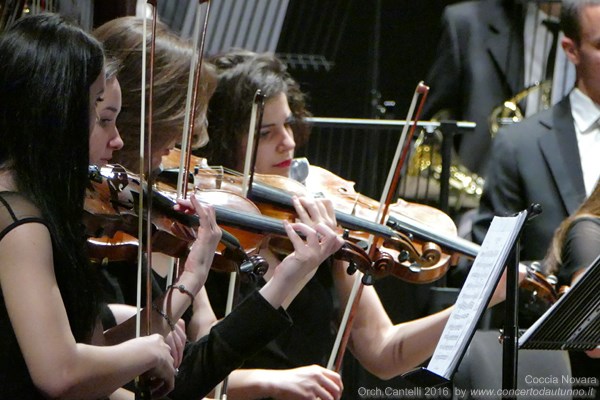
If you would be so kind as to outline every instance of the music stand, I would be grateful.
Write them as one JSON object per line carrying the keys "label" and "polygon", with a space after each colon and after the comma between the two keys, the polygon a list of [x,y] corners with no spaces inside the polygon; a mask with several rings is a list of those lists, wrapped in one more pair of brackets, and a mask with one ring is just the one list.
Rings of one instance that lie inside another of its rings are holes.
{"label": "music stand", "polygon": [[600,344],[600,256],[598,256],[585,271],[577,282],[539,319],[519,338],[519,349],[564,350],[591,350]]}
{"label": "music stand", "polygon": [[[464,355],[495,288],[500,278],[502,272],[510,256],[517,262],[513,277],[517,282],[516,275],[518,268],[518,248],[517,243],[525,221],[537,213],[537,209],[531,208],[511,217],[494,217],[487,234],[456,302],[455,307],[448,320],[432,357],[427,367],[412,371],[402,376],[417,386],[423,388],[442,387],[449,386],[451,379]],[[507,276],[507,288],[511,288],[512,284]]]}

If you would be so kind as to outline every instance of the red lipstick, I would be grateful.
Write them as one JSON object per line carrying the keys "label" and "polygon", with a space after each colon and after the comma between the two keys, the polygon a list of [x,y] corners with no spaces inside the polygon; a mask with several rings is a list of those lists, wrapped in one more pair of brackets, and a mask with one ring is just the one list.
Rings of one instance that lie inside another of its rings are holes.
{"label": "red lipstick", "polygon": [[290,159],[284,161],[274,165],[275,167],[284,168],[289,167],[291,164],[292,160]]}

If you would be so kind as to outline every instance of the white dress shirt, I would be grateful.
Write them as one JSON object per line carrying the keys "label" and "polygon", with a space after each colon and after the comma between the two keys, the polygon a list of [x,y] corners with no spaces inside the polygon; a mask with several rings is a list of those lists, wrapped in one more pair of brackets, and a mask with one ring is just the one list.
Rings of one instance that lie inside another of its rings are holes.
{"label": "white dress shirt", "polygon": [[587,196],[589,196],[594,189],[600,176],[600,105],[595,103],[576,87],[570,94],[571,110],[574,121],[575,130],[577,139],[585,187]]}

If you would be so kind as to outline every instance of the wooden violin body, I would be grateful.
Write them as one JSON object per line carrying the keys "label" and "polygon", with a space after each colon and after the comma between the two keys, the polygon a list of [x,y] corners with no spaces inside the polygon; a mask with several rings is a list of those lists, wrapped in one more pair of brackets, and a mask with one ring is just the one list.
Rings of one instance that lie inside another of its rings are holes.
{"label": "wooden violin body", "polygon": [[[325,197],[332,199],[336,210],[351,215],[370,221],[375,221],[379,207],[379,202],[357,193],[354,188],[354,182],[347,181],[327,170],[316,166],[310,166],[310,170],[307,180],[307,186],[312,192],[320,193]],[[441,278],[447,271],[450,265],[450,253],[444,253],[438,243],[413,237],[409,237],[411,243],[414,248],[414,254],[420,255],[420,260],[407,260],[401,263],[404,268],[395,268],[394,275],[399,278],[412,283],[429,283]],[[391,204],[388,211],[388,215],[410,219],[418,222],[433,231],[440,231],[449,236],[457,236],[456,226],[450,217],[439,210],[432,207],[416,203],[409,203],[399,198],[396,203]],[[384,245],[386,251],[392,255],[395,260],[401,256],[394,248]],[[367,237],[367,233],[362,232],[363,237]]]}
{"label": "wooden violin body", "polygon": [[[91,180],[85,208],[88,214],[88,228],[98,236],[102,235],[109,236],[120,230],[130,233],[137,233],[135,206],[138,198],[144,194],[134,176],[119,166],[108,166],[101,169],[100,177]],[[286,236],[282,220],[270,217],[262,216],[252,202],[231,192],[213,189],[194,193],[198,199],[212,205],[215,210],[217,222],[231,230],[237,229],[246,244],[253,249],[258,249],[266,234]],[[153,189],[154,205],[158,211],[152,218],[154,232],[152,236],[158,243],[153,250],[177,257],[187,254],[188,245],[195,239],[194,230],[198,225],[198,218],[177,212],[172,208],[175,203],[175,193],[158,184],[161,190]],[[241,243],[235,236],[224,230],[221,242],[224,246],[224,250],[217,254],[213,268],[222,271],[232,271],[239,267],[243,272],[248,271],[256,275],[262,275],[268,267],[260,257],[246,253]],[[360,270],[367,271],[371,268],[370,259],[363,250],[351,243],[347,243],[333,256],[350,262]]]}
{"label": "wooden violin body", "polygon": [[[336,209],[336,217],[340,225],[349,230],[348,237],[355,243],[365,243],[371,233],[383,239],[378,243],[372,271],[376,277],[392,275],[410,282],[423,283],[431,282],[438,279],[445,274],[449,265],[450,255],[444,254],[438,245],[430,241],[416,241],[383,225],[372,222],[375,218],[378,206],[377,202],[355,192],[352,183],[344,180],[321,168],[312,166],[307,185],[311,190],[331,199]],[[253,185],[248,195],[257,205],[262,214],[281,219],[295,220],[296,216],[291,201],[291,195],[302,196],[309,194],[308,188],[294,180],[280,176],[255,174]],[[207,168],[203,160],[199,160],[205,167],[195,168],[193,186],[196,193],[217,189],[241,193],[242,177],[232,171],[213,167]],[[431,207],[409,203],[400,200],[390,208],[393,215],[423,220],[430,229],[443,229],[449,236],[456,235],[456,227],[447,215]]]}

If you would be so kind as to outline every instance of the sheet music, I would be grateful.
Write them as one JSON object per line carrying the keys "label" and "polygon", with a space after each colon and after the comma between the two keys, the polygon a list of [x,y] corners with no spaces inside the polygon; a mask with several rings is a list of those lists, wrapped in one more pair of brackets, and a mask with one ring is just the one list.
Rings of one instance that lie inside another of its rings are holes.
{"label": "sheet music", "polygon": [[511,249],[514,244],[528,213],[522,212],[514,217],[495,217],[492,222],[478,254],[460,293],[430,362],[426,368],[430,371],[445,378],[450,379],[467,347],[473,334],[475,328],[489,301],[504,268]]}

